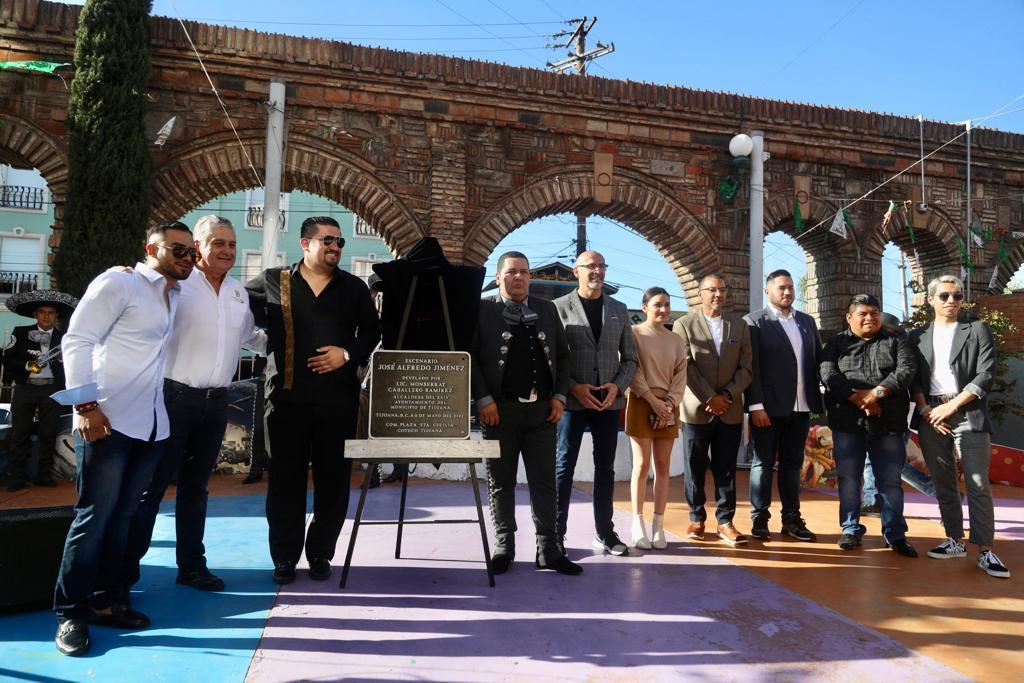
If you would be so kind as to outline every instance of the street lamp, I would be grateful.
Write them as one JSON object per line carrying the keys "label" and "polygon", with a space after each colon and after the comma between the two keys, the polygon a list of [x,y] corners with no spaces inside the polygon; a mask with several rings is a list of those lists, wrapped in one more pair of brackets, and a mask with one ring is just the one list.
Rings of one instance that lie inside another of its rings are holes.
{"label": "street lamp", "polygon": [[736,168],[750,166],[750,213],[749,236],[750,257],[749,264],[749,311],[755,311],[762,308],[763,298],[762,294],[763,282],[763,214],[764,208],[763,183],[764,173],[763,164],[767,157],[763,150],[764,146],[764,134],[760,131],[751,131],[750,135],[741,133],[733,137],[729,144],[729,149],[734,158],[733,163]]}

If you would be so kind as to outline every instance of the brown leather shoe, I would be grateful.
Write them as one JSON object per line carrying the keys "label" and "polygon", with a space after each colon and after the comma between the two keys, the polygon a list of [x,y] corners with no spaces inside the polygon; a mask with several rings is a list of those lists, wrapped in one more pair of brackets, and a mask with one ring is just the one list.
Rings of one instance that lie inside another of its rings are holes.
{"label": "brown leather shoe", "polygon": [[695,522],[691,522],[686,531],[686,538],[692,540],[701,541],[704,537],[705,527],[704,522],[697,521]]}
{"label": "brown leather shoe", "polygon": [[717,526],[717,533],[720,538],[727,543],[734,546],[748,543],[748,539],[740,533],[732,523]]}

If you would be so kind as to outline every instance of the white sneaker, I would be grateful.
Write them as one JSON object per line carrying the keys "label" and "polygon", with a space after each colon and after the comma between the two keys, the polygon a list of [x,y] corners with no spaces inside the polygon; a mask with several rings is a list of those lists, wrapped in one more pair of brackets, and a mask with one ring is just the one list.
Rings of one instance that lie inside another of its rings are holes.
{"label": "white sneaker", "polygon": [[656,549],[665,549],[667,546],[667,542],[664,529],[664,516],[660,514],[655,514],[652,523],[652,536],[651,545]]}
{"label": "white sneaker", "polygon": [[651,549],[652,546],[647,534],[645,521],[642,516],[635,515],[632,526],[632,542],[634,546],[639,549],[646,550]]}
{"label": "white sneaker", "polygon": [[979,555],[978,562],[979,567],[991,576],[999,578],[1010,578],[1010,572],[1006,566],[1004,566],[997,556],[990,550],[986,550]]}
{"label": "white sneaker", "polygon": [[928,551],[927,554],[930,558],[937,559],[945,559],[965,557],[967,554],[965,546],[963,543],[952,538],[948,538],[945,542],[938,546]]}

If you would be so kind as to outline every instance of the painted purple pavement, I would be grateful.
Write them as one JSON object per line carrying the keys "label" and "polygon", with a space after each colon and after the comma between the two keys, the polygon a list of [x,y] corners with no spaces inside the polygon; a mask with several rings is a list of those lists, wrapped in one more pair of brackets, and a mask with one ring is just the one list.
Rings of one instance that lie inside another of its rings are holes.
{"label": "painted purple pavement", "polygon": [[[525,488],[518,491],[519,556],[513,569],[489,589],[482,563],[478,529],[470,525],[416,526],[405,529],[402,561],[393,559],[395,528],[372,525],[361,529],[347,590],[337,589],[338,566],[329,582],[312,582],[305,574],[281,591],[247,675],[248,681],[339,680],[433,680],[456,681],[515,680],[716,680],[815,679],[841,681],[913,679],[950,681],[963,679],[959,674],[831,611],[710,554],[672,542],[668,550],[621,558],[591,554],[590,498],[575,492],[567,544],[571,555],[586,567],[581,577],[567,577],[533,568],[533,537]],[[472,494],[463,483],[409,486],[409,510],[414,516],[466,517]],[[373,490],[366,509],[367,519],[389,519],[397,507],[397,488]],[[347,535],[340,539],[335,564],[342,562]],[[617,513],[618,527],[627,528],[625,515]]]}

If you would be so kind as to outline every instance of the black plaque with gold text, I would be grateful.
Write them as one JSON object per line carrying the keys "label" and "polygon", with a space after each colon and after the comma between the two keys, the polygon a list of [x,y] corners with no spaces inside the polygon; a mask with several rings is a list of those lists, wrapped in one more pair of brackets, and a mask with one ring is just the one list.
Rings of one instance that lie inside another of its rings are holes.
{"label": "black plaque with gold text", "polygon": [[377,350],[373,355],[370,387],[369,438],[432,438],[469,439],[470,357],[466,352]]}

